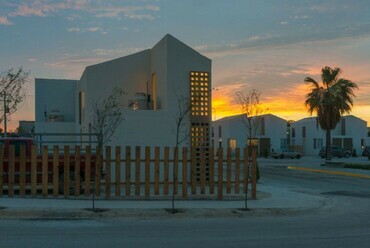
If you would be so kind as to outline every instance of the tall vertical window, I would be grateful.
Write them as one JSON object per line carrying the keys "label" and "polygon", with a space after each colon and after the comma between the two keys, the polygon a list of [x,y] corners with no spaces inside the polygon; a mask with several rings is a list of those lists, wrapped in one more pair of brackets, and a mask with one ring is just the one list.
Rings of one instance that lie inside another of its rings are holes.
{"label": "tall vertical window", "polygon": [[84,116],[85,104],[85,95],[83,91],[80,91],[79,94],[79,124],[82,124]]}
{"label": "tall vertical window", "polygon": [[156,110],[157,108],[157,101],[156,86],[156,73],[153,73],[152,76],[152,90],[153,106],[153,110]]}
{"label": "tall vertical window", "polygon": [[191,72],[190,75],[190,87],[191,107],[192,107],[191,111],[191,115],[194,116],[208,116],[210,112],[209,85],[209,73],[207,72]]}
{"label": "tall vertical window", "polygon": [[304,125],[302,128],[302,138],[306,138],[306,128]]}
{"label": "tall vertical window", "polygon": [[[200,180],[200,170],[201,152],[205,152],[205,159],[208,160],[210,143],[211,121],[211,110],[210,81],[210,76],[208,72],[198,71],[191,71],[189,74],[189,95],[190,105],[191,139],[191,147],[196,149],[196,161],[197,180]],[[206,172],[206,176],[209,180],[209,167],[207,163],[205,167]]]}
{"label": "tall vertical window", "polygon": [[295,138],[295,128],[292,128],[292,138]]}

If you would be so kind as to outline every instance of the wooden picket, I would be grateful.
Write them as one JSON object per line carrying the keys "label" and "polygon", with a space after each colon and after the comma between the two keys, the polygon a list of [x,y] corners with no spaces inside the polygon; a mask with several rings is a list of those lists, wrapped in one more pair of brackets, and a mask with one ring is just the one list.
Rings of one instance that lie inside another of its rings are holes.
{"label": "wooden picket", "polygon": [[53,196],[56,197],[58,196],[59,192],[59,148],[58,146],[54,146],[53,149]]}
{"label": "wooden picket", "polygon": [[37,191],[37,146],[35,145],[34,144],[31,148],[31,195],[32,197],[36,197]]}
{"label": "wooden picket", "polygon": [[116,161],[115,159],[116,166],[115,169],[115,196],[120,196],[121,194],[121,147],[117,146],[115,152]]}
{"label": "wooden picket", "polygon": [[154,169],[154,195],[159,195],[160,193],[159,189],[160,171],[160,149],[159,147],[155,147],[155,152]]}
{"label": "wooden picket", "polygon": [[74,193],[77,198],[80,194],[80,187],[81,171],[81,167],[80,146],[75,146],[74,164]]}
{"label": "wooden picket", "polygon": [[24,197],[26,193],[25,189],[26,183],[26,147],[25,145],[21,145],[20,148],[19,173],[19,193],[21,197]]}
{"label": "wooden picket", "polygon": [[187,152],[187,148],[185,147],[183,147],[182,152],[182,196],[183,198],[187,198],[187,193],[188,181],[187,172],[188,174],[187,167],[187,160],[188,162],[187,156],[188,156]]}
{"label": "wooden picket", "polygon": [[169,147],[165,147],[164,167],[164,195],[168,195],[169,193],[169,155],[170,155],[169,151]]}
{"label": "wooden picket", "polygon": [[131,147],[127,146],[126,149],[126,162],[125,160],[126,166],[126,175],[125,190],[126,196],[130,196],[131,194]]}
{"label": "wooden picket", "polygon": [[9,197],[13,197],[14,195],[14,187],[15,161],[15,148],[14,146],[10,146],[9,149],[9,160],[8,177],[8,195]]}
{"label": "wooden picket", "polygon": [[85,182],[84,186],[85,190],[85,196],[90,196],[91,186],[91,147],[89,146],[88,145],[85,149],[85,175],[84,173],[85,178]]}
{"label": "wooden picket", "polygon": [[145,147],[145,197],[148,198],[150,197],[150,147]]}
{"label": "wooden picket", "polygon": [[4,170],[2,165],[4,164],[4,148],[2,144],[0,146],[0,197],[4,196],[3,195],[3,188],[4,182],[3,178],[4,174]]}
{"label": "wooden picket", "polygon": [[64,146],[64,170],[63,168],[64,175],[63,179],[64,181],[63,186],[64,186],[63,190],[64,194],[64,197],[67,198],[69,197],[69,192],[70,186],[69,188],[70,180],[70,151],[69,146]]}
{"label": "wooden picket", "polygon": [[108,199],[110,198],[111,186],[111,147],[109,146],[106,147],[105,160],[105,173],[106,171],[105,178],[105,186],[106,184],[105,191],[105,198]]}
{"label": "wooden picket", "polygon": [[[40,189],[42,197],[48,197],[51,191],[53,197],[60,197],[59,193],[63,191],[63,197],[68,198],[73,191],[74,197],[81,197],[80,192],[84,189],[84,197],[90,197],[92,192],[97,198],[101,196],[106,199],[116,197],[124,199],[133,195],[135,198],[142,197],[149,199],[154,196],[167,196],[171,193],[184,199],[189,197],[188,193],[194,196],[198,194],[205,195],[221,200],[227,195],[245,193],[248,189],[248,185],[251,184],[251,195],[253,199],[257,199],[257,151],[244,148],[242,153],[238,147],[233,151],[230,147],[225,150],[221,147],[217,149],[212,147],[197,149],[193,147],[189,152],[185,146],[181,149],[165,147],[162,151],[159,147],[151,148],[145,146],[144,157],[141,153],[141,147],[135,147],[134,159],[131,159],[131,147],[126,147],[125,151],[121,158],[121,147],[117,146],[112,155],[112,148],[108,146],[104,149],[104,160],[102,150],[96,148],[96,154],[92,154],[90,146],[82,148],[77,146],[72,149],[66,145],[60,154],[58,146],[54,146],[51,155],[49,155],[47,146],[42,146],[41,155],[38,156],[37,146],[32,146],[30,155],[26,154],[26,146],[20,146],[20,154],[16,158],[14,146],[10,146],[6,155],[4,151],[4,147],[0,145],[0,197],[6,192],[9,197],[14,197],[15,193],[19,191],[18,195],[22,197],[26,196],[30,188],[32,197],[36,197]],[[106,173],[103,182],[101,173],[103,167]],[[91,192],[92,181],[94,185],[94,191]],[[92,174],[93,169],[96,174]]]}
{"label": "wooden picket", "polygon": [[211,147],[209,151],[209,192],[210,194],[214,194],[214,162],[214,147]]}

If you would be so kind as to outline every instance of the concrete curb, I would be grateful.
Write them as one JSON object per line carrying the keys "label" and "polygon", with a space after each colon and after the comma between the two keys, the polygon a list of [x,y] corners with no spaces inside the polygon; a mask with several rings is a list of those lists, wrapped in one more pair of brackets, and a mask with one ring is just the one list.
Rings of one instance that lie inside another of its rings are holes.
{"label": "concrete curb", "polygon": [[328,174],[345,176],[350,177],[360,178],[365,179],[370,179],[370,175],[354,173],[339,171],[328,170],[309,168],[305,167],[293,166],[288,166],[287,168],[292,170],[296,170],[312,172],[319,173]]}

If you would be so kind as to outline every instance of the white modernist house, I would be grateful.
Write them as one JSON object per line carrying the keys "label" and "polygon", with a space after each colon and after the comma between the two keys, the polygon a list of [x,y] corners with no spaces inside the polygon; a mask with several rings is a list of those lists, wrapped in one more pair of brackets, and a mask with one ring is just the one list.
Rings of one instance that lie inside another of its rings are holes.
{"label": "white modernist house", "polygon": [[[277,116],[270,114],[267,114],[252,118],[252,122],[258,120],[257,125],[251,125],[257,128],[252,128],[252,145],[258,145],[258,150],[259,156],[267,156],[272,149],[287,148],[287,121]],[[233,149],[236,147],[244,147],[248,145],[247,142],[249,135],[249,131],[248,126],[244,125],[247,121],[245,115],[241,114],[220,119],[213,122],[213,139],[215,147],[230,147]]]}
{"label": "white modernist house", "polygon": [[[211,109],[211,60],[207,58],[172,36],[167,34],[152,48],[134,54],[87,67],[79,80],[35,79],[36,93],[36,110],[35,133],[88,133],[92,115],[92,108],[94,103],[110,96],[116,87],[120,88],[125,92],[119,100],[124,119],[109,144],[124,146],[167,146],[174,147],[176,143],[176,116],[179,111],[179,104],[181,99],[185,99],[186,105],[192,108],[185,121],[184,129],[191,135],[179,146],[197,147],[208,146],[210,141]],[[89,137],[79,137],[82,141],[86,141]],[[61,136],[52,138],[62,140]]]}
{"label": "white modernist house", "polygon": [[[303,155],[317,156],[321,148],[326,145],[326,135],[325,130],[321,129],[319,125],[317,125],[316,116],[302,119],[291,124],[290,129],[290,137],[291,145],[296,146],[302,146],[303,151]],[[341,147],[353,151],[355,148],[357,155],[361,154],[362,148],[365,145],[367,136],[367,122],[350,114],[349,116],[343,116],[337,125],[336,128],[331,131],[331,145]]]}

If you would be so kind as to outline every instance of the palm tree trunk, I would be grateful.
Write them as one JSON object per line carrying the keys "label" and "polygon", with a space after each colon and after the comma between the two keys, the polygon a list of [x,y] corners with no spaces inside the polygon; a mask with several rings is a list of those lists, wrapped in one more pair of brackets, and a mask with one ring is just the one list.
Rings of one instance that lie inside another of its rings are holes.
{"label": "palm tree trunk", "polygon": [[331,131],[332,130],[328,129],[326,131],[326,159],[327,161],[331,160]]}

